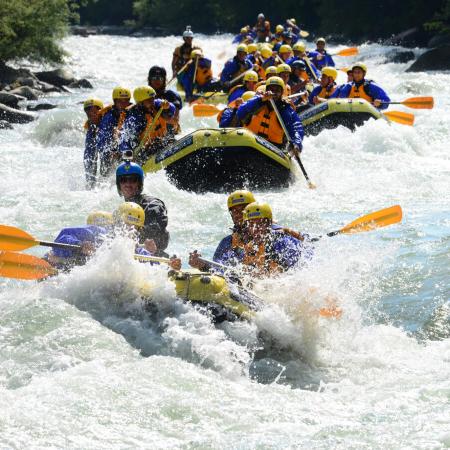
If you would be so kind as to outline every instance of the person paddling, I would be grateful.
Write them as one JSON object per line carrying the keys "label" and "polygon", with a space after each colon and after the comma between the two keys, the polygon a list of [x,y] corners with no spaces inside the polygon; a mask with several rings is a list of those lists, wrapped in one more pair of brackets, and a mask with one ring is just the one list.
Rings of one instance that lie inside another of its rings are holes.
{"label": "person paddling", "polygon": [[180,46],[176,47],[173,53],[172,63],[171,65],[172,69],[173,77],[176,77],[181,68],[190,60],[190,56],[193,50],[198,49],[202,49],[198,46],[193,45],[194,34],[190,26],[188,25],[183,33],[183,39],[184,43]]}
{"label": "person paddling", "polygon": [[316,44],[316,50],[309,53],[309,58],[310,56],[312,62],[317,69],[321,70],[324,66],[330,67],[334,67],[335,65],[334,61],[331,55],[326,52],[325,48],[326,44],[326,40],[322,37],[317,39]]}
{"label": "person paddling", "polygon": [[336,89],[336,85],[335,81],[337,77],[338,73],[336,69],[332,67],[324,67],[322,70],[322,74],[319,86],[316,86],[310,94],[309,98],[309,102],[312,106],[326,101],[332,96]]}

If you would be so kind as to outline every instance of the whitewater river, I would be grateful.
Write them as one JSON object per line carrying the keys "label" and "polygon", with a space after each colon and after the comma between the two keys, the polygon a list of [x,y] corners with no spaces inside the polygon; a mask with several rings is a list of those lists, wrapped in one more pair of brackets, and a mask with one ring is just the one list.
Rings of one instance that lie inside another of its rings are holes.
{"label": "whitewater river", "polygon": [[[277,222],[316,235],[335,230],[363,214],[399,203],[405,212],[402,223],[375,231],[323,240],[317,245],[315,258],[308,267],[254,288],[268,304],[253,321],[213,326],[205,315],[177,301],[164,269],[148,267],[132,261],[130,242],[120,241],[99,252],[87,266],[42,283],[0,279],[0,448],[171,448],[284,449],[288,448],[341,449],[434,449],[450,447],[450,313],[449,301],[450,223],[450,73],[405,73],[408,64],[385,63],[385,54],[392,49],[377,45],[361,46],[361,57],[369,67],[368,78],[375,79],[397,100],[420,95],[434,95],[436,102],[435,110],[408,110],[417,116],[414,128],[375,120],[353,133],[342,127],[305,140],[303,162],[317,189],[312,192],[301,177],[288,190],[256,193],[258,199],[270,202]],[[95,89],[50,97],[61,109],[40,113],[37,122],[0,131],[0,222],[22,228],[40,240],[53,240],[61,227],[84,224],[88,212],[97,209],[113,210],[120,202],[114,184],[107,182],[92,192],[84,189],[82,111],[80,101],[93,94],[108,102],[113,87],[120,83],[131,88],[144,84],[150,66],[157,63],[169,68],[172,52],[180,38],[137,38],[99,36],[69,38],[63,43],[70,55],[68,62],[76,76],[91,79]],[[145,191],[163,199],[169,210],[170,252],[181,256],[185,265],[189,250],[198,249],[209,258],[230,225],[225,194],[198,195],[177,190],[162,173],[146,178]],[[136,285],[150,279],[160,309],[152,317],[142,316]],[[216,58],[229,44],[231,36],[198,38],[217,73],[223,62]],[[324,305],[327,296],[337,298],[344,312],[340,320],[321,318],[307,312]],[[181,113],[183,132],[215,125],[215,119],[194,119],[188,106]],[[27,252],[42,256],[46,249],[37,247]],[[339,67],[354,61],[336,58]]]}

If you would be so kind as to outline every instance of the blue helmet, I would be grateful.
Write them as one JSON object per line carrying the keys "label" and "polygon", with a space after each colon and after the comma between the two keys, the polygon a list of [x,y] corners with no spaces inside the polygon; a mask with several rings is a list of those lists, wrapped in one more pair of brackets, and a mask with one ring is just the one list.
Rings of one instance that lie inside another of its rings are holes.
{"label": "blue helmet", "polygon": [[116,184],[119,195],[121,195],[120,185],[120,181],[121,177],[131,175],[137,175],[139,178],[139,193],[141,193],[143,188],[144,176],[144,172],[140,165],[132,162],[126,161],[119,165],[116,170]]}

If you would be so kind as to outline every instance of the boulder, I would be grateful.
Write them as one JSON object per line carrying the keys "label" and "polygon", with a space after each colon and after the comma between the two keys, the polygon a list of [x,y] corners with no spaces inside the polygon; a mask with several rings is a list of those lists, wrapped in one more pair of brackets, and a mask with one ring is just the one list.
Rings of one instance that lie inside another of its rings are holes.
{"label": "boulder", "polygon": [[18,102],[22,100],[25,100],[25,97],[20,96],[12,94],[8,92],[0,91],[0,103],[13,108],[17,108],[18,106]]}
{"label": "boulder", "polygon": [[35,76],[41,81],[52,84],[59,87],[67,86],[76,81],[76,80],[73,74],[70,70],[63,68],[59,68],[61,69],[57,69],[49,71],[35,72]]}
{"label": "boulder", "polygon": [[69,88],[79,88],[92,89],[93,87],[89,80],[83,78],[79,80],[77,80],[68,85]]}
{"label": "boulder", "polygon": [[450,44],[450,34],[439,34],[434,36],[428,41],[427,46],[429,48],[433,48],[448,44]]}
{"label": "boulder", "polygon": [[39,103],[41,104],[31,105],[27,105],[27,110],[29,111],[33,111],[48,110],[56,108],[58,106],[48,103]]}
{"label": "boulder", "polygon": [[38,86],[38,81],[36,78],[32,77],[19,77],[11,84],[15,87],[14,88],[23,86],[27,86],[33,88],[37,88]]}
{"label": "boulder", "polygon": [[415,55],[413,51],[406,51],[395,50],[388,52],[385,57],[386,57],[386,62],[401,63],[405,63],[414,59],[415,59]]}
{"label": "boulder", "polygon": [[26,98],[28,100],[37,100],[39,92],[27,86],[21,86],[21,87],[14,89],[9,92],[10,94],[19,95]]}
{"label": "boulder", "polygon": [[52,84],[41,81],[40,80],[38,84],[40,90],[45,93],[56,92],[62,92],[62,89],[59,87],[52,85]]}
{"label": "boulder", "polygon": [[0,62],[0,82],[6,84],[12,83],[19,78],[23,77],[24,78],[36,78],[30,70],[26,69],[16,69],[6,65],[6,64]]}
{"label": "boulder", "polygon": [[2,120],[0,120],[0,129],[11,129],[13,128],[11,124],[9,122]]}
{"label": "boulder", "polygon": [[0,103],[0,120],[4,120],[10,123],[27,123],[33,121],[36,117],[31,113],[14,109]]}
{"label": "boulder", "polygon": [[417,47],[426,47],[427,43],[430,38],[430,33],[425,31],[420,27],[415,27],[404,31],[398,34],[393,36],[385,41],[385,44],[390,45],[400,45],[406,47],[412,48]]}
{"label": "boulder", "polygon": [[422,54],[407,70],[407,72],[415,72],[437,70],[450,70],[450,45],[446,45],[428,51]]}

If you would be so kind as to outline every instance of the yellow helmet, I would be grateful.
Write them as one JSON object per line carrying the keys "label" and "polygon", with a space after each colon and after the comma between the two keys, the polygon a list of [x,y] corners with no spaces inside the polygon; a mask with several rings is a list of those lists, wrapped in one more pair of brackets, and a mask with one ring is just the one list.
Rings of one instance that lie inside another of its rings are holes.
{"label": "yellow helmet", "polygon": [[112,98],[113,100],[120,99],[124,99],[129,100],[131,97],[131,93],[129,89],[122,87],[115,87],[113,90],[112,94]]}
{"label": "yellow helmet", "polygon": [[133,202],[123,202],[113,214],[113,218],[115,223],[123,223],[134,226],[139,228],[144,226],[145,218],[145,212],[141,206]]}
{"label": "yellow helmet", "polygon": [[279,34],[283,32],[284,30],[284,29],[283,25],[277,25],[275,31],[277,31],[275,32]]}
{"label": "yellow helmet", "polygon": [[263,46],[260,51],[263,58],[266,59],[273,55],[271,54],[273,53],[271,48],[264,46]]}
{"label": "yellow helmet", "polygon": [[255,71],[251,70],[250,70],[246,72],[243,78],[243,80],[244,82],[249,81],[257,82],[258,80],[258,75]]}
{"label": "yellow helmet", "polygon": [[96,98],[89,98],[83,102],[83,107],[85,110],[93,106],[95,106],[102,110],[103,106],[103,102],[100,100]]}
{"label": "yellow helmet", "polygon": [[292,47],[294,51],[305,52],[306,50],[306,44],[303,42],[297,42],[297,43],[292,46],[294,47]]}
{"label": "yellow helmet", "polygon": [[270,75],[274,75],[276,76],[278,74],[276,66],[270,66],[266,68],[265,73],[266,77],[268,77]]}
{"label": "yellow helmet", "polygon": [[321,72],[323,74],[327,76],[333,78],[331,79],[336,80],[338,73],[336,69],[332,67],[324,67]]}
{"label": "yellow helmet", "polygon": [[257,44],[253,43],[251,43],[247,45],[247,49],[248,53],[253,53],[257,51],[258,49],[258,48]]}
{"label": "yellow helmet", "polygon": [[155,91],[152,87],[147,86],[143,86],[135,89],[133,93],[133,97],[136,103],[139,103],[156,96],[156,92]]}
{"label": "yellow helmet", "polygon": [[288,64],[282,63],[277,66],[277,74],[279,74],[283,72],[292,72],[291,68]]}
{"label": "yellow helmet", "polygon": [[290,45],[284,44],[285,45],[281,45],[278,52],[279,54],[286,53],[291,53],[292,51],[292,47]]}
{"label": "yellow helmet", "polygon": [[236,206],[241,205],[247,205],[256,201],[254,196],[253,193],[247,190],[237,190],[233,192],[228,196],[227,205],[229,210],[230,209]]}
{"label": "yellow helmet", "polygon": [[193,59],[197,57],[202,57],[203,55],[203,53],[201,49],[195,49],[191,51],[190,58]]}
{"label": "yellow helmet", "polygon": [[241,98],[245,102],[249,100],[249,99],[254,97],[256,95],[254,91],[245,91]]}
{"label": "yellow helmet", "polygon": [[86,223],[89,225],[104,227],[108,227],[112,225],[113,223],[113,214],[105,211],[92,211],[87,217]]}
{"label": "yellow helmet", "polygon": [[325,45],[326,41],[323,37],[321,37],[316,40],[316,44],[320,42],[323,42]]}
{"label": "yellow helmet", "polygon": [[362,69],[366,74],[367,72],[367,67],[364,63],[360,62],[357,62],[353,64],[351,70],[352,68],[352,72],[355,68],[359,68]]}
{"label": "yellow helmet", "polygon": [[295,18],[291,18],[288,20],[294,24],[296,24],[296,19]]}
{"label": "yellow helmet", "polygon": [[240,31],[241,34],[247,33],[248,31],[247,27],[242,27]]}
{"label": "yellow helmet", "polygon": [[247,45],[243,44],[239,44],[241,45],[238,45],[236,49],[236,53],[241,52],[249,53],[248,52],[248,50]]}
{"label": "yellow helmet", "polygon": [[272,211],[270,206],[266,203],[253,202],[253,203],[248,204],[244,210],[243,215],[243,220],[246,221],[258,219],[263,219],[263,218],[272,220]]}
{"label": "yellow helmet", "polygon": [[277,76],[273,76],[269,78],[268,79],[266,82],[266,87],[271,86],[280,86],[284,91],[285,87],[285,84],[282,78],[281,78]]}

